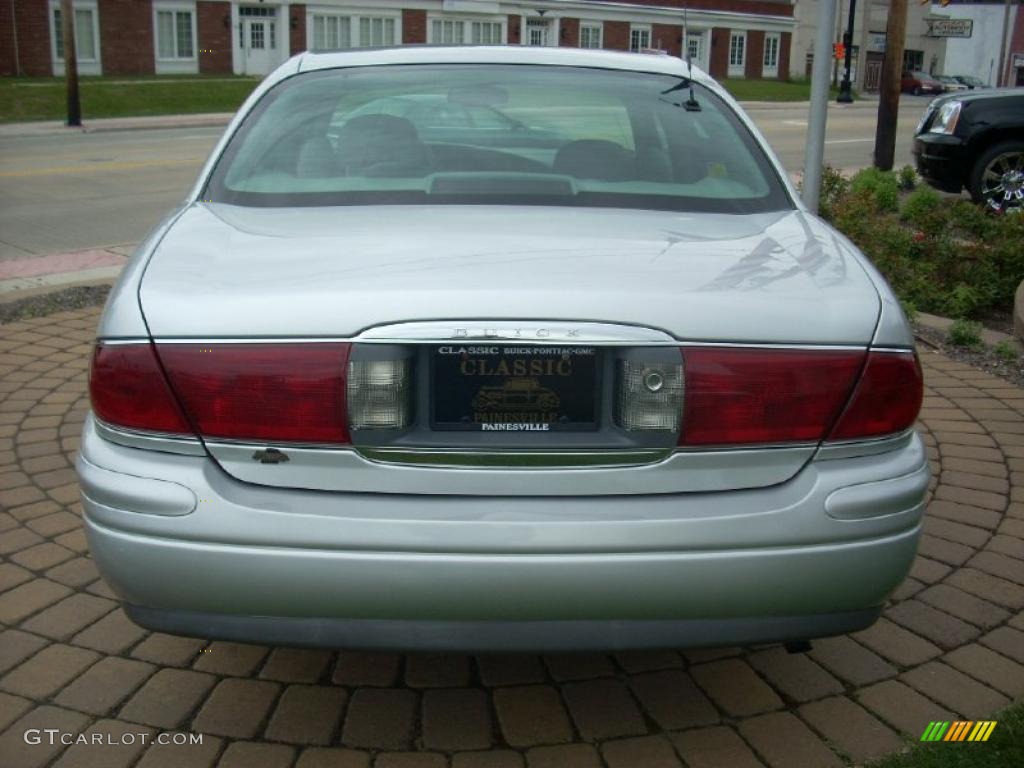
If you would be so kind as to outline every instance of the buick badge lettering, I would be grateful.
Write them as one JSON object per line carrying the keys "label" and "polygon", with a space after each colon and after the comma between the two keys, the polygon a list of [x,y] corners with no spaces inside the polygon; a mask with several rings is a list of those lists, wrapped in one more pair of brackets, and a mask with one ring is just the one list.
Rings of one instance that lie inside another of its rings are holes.
{"label": "buick badge lettering", "polygon": [[451,338],[455,338],[530,339],[546,340],[553,339],[582,339],[582,330],[577,328],[554,329],[541,327],[535,328],[524,328],[520,327],[508,328],[499,328],[490,327],[486,328],[452,328]]}

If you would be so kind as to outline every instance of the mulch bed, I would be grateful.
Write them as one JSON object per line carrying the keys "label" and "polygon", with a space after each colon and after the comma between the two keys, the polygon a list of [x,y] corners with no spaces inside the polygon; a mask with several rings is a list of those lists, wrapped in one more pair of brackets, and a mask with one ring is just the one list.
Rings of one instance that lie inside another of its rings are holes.
{"label": "mulch bed", "polygon": [[0,325],[20,320],[44,316],[57,312],[78,309],[103,304],[112,286],[106,285],[95,285],[93,286],[76,286],[45,294],[18,299],[0,304]]}
{"label": "mulch bed", "polygon": [[943,332],[920,326],[914,322],[913,327],[915,336],[920,346],[937,350],[954,359],[1007,380],[1017,386],[1024,387],[1024,356],[1018,355],[1016,360],[1009,361],[999,357],[991,347],[981,347],[974,349],[956,346],[949,344]]}

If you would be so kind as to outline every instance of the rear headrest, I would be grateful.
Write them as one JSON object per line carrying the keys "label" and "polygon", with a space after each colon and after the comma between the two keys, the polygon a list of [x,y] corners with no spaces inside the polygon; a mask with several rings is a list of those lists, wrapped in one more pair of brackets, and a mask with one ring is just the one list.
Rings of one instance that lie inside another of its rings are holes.
{"label": "rear headrest", "polygon": [[399,162],[409,162],[412,158],[420,162],[424,154],[424,149],[413,124],[406,119],[388,115],[366,115],[353,118],[345,123],[339,130],[336,143],[336,152],[339,162],[349,170],[382,163]]}

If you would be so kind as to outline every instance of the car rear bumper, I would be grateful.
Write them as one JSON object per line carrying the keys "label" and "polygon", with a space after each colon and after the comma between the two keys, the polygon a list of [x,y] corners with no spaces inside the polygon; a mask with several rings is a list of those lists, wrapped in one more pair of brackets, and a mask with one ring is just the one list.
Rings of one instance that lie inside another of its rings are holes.
{"label": "car rear bumper", "polygon": [[912,149],[918,172],[932,186],[947,192],[958,193],[967,184],[963,155],[964,149],[962,140],[958,137],[941,134],[922,134],[915,137]]}
{"label": "car rear bumper", "polygon": [[900,448],[881,455],[811,462],[794,480],[770,488],[748,491],[620,497],[517,498],[508,516],[502,499],[485,497],[426,499],[418,495],[321,493],[257,487],[228,478],[205,456],[174,456],[112,445],[92,434],[88,423],[80,460],[86,533],[95,562],[134,620],[150,628],[189,635],[273,643],[406,649],[536,650],[702,646],[802,638],[847,632],[867,626],[909,569],[916,552],[928,470],[920,440],[914,434]]}
{"label": "car rear bumper", "polygon": [[839,613],[798,616],[763,616],[743,618],[654,620],[468,621],[346,619],[245,616],[154,609],[125,605],[126,614],[140,626],[167,633],[198,637],[289,646],[456,652],[552,652],[626,650],[631,649],[704,647],[798,640],[842,634],[869,627],[879,616],[880,607]]}

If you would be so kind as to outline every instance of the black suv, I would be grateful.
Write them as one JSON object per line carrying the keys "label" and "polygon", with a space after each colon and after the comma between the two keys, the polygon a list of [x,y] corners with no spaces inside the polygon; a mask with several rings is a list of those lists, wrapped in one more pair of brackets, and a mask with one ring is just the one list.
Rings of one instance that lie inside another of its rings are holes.
{"label": "black suv", "polygon": [[1024,211],[1024,89],[989,89],[954,93],[934,99],[927,108],[915,131],[913,150],[918,171],[931,186],[958,194],[965,186],[976,201],[995,211]]}

